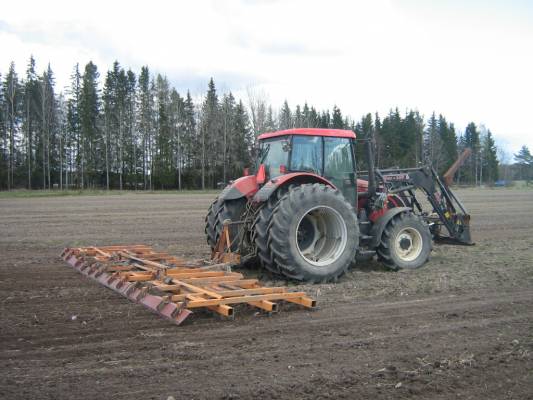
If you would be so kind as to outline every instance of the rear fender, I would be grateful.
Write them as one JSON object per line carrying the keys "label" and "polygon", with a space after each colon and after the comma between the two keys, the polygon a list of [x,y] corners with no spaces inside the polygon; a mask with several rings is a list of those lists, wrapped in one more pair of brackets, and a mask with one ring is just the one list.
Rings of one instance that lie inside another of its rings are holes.
{"label": "rear fender", "polygon": [[233,200],[245,197],[248,198],[252,197],[259,190],[259,186],[255,174],[250,176],[245,176],[237,179],[227,186],[224,189],[218,197],[222,200]]}
{"label": "rear fender", "polygon": [[373,249],[379,245],[380,241],[383,231],[392,218],[400,213],[405,212],[411,211],[411,208],[407,207],[396,207],[389,209],[373,224],[371,229],[370,234],[373,237],[370,243],[370,248]]}
{"label": "rear fender", "polygon": [[275,193],[278,188],[292,184],[318,183],[323,184],[336,189],[336,187],[328,180],[318,175],[311,173],[294,172],[282,175],[269,181],[255,193],[253,200],[254,202],[261,203],[267,201],[273,193]]}

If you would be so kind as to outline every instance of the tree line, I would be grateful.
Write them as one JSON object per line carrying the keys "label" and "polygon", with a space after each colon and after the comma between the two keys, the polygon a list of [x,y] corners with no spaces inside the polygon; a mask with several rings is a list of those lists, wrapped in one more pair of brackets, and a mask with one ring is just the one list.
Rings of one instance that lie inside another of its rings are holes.
{"label": "tree line", "polygon": [[[257,136],[263,132],[299,127],[354,129],[361,139],[373,133],[376,141],[376,162],[379,167],[406,167],[429,163],[443,173],[466,146],[473,150],[472,156],[459,172],[457,179],[464,184],[490,183],[499,178],[497,152],[492,133],[484,127],[470,123],[462,133],[443,116],[434,113],[426,120],[417,110],[407,110],[404,114],[395,108],[382,118],[377,114],[367,114],[357,121],[352,119],[335,106],[330,110],[318,110],[307,103],[291,108],[286,100],[278,110],[268,103],[264,94],[249,90],[246,104],[231,93],[218,93],[213,78],[208,82],[206,94],[198,101],[194,101],[189,91],[180,94],[162,74],[152,74],[146,65],[138,74],[121,66],[117,60],[102,76],[94,63],[74,67],[68,87],[58,93],[51,65],[38,75],[34,58],[30,56],[24,76],[20,79],[13,62],[0,79],[0,189],[26,188],[30,189],[71,188],[143,189],[209,189],[242,175],[243,169],[253,163],[252,155]],[[358,160],[363,160],[362,146],[358,146]]]}

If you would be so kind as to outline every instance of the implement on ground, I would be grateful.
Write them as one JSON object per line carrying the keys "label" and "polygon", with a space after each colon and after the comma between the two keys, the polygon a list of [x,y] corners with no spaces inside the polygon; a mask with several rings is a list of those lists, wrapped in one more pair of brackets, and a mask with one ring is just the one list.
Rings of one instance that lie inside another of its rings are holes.
{"label": "implement on ground", "polygon": [[245,279],[242,274],[231,271],[231,261],[226,261],[228,253],[223,250],[215,254],[212,261],[196,260],[188,261],[163,253],[157,253],[151,247],[143,245],[121,246],[66,248],[61,256],[70,265],[83,274],[137,303],[141,304],[163,317],[179,325],[195,310],[202,308],[210,310],[227,317],[234,317],[234,305],[243,304],[271,313],[279,311],[279,301],[294,303],[311,309],[316,307],[316,302],[302,291],[290,291],[284,287],[265,287],[260,285],[257,279]]}

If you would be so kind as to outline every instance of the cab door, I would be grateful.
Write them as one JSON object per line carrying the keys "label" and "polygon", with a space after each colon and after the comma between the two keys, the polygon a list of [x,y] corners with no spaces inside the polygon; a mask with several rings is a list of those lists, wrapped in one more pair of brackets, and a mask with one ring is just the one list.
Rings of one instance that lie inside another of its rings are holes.
{"label": "cab door", "polygon": [[353,148],[353,141],[348,138],[324,137],[324,172],[323,176],[334,184],[343,194],[347,201],[355,207],[357,207],[357,189],[355,175],[355,162]]}

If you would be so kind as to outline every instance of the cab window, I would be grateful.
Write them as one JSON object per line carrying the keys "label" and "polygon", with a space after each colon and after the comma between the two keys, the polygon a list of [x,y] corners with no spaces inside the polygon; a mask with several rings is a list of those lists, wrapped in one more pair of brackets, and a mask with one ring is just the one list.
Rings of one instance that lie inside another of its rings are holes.
{"label": "cab window", "polygon": [[269,178],[271,179],[281,175],[280,166],[282,165],[286,165],[288,160],[288,137],[279,137],[265,140],[260,143],[260,150],[257,167],[261,164],[265,164],[266,171]]}
{"label": "cab window", "polygon": [[318,136],[298,136],[293,136],[290,170],[294,171],[311,172],[320,175],[322,174],[323,157],[322,148],[322,138]]}
{"label": "cab window", "polygon": [[353,162],[352,148],[351,147],[350,139],[346,138],[324,137],[324,152],[325,156],[324,165],[324,177],[332,182],[336,187],[343,188],[343,181],[348,178],[350,173],[354,173],[355,170]]}

